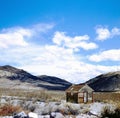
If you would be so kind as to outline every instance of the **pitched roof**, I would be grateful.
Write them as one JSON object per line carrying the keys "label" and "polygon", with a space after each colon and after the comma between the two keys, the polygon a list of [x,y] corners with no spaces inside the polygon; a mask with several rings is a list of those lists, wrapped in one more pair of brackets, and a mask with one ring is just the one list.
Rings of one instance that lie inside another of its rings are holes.
{"label": "pitched roof", "polygon": [[69,87],[66,91],[66,92],[73,91],[78,91],[84,86],[86,85],[84,84],[75,84],[77,85],[73,85]]}

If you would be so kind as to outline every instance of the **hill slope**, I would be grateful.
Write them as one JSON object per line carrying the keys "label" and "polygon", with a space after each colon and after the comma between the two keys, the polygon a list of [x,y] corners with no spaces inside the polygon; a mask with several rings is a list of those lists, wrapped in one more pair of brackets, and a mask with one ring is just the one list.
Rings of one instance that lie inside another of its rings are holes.
{"label": "hill slope", "polygon": [[90,81],[85,82],[90,86],[96,91],[120,91],[120,71],[115,71],[117,72],[111,72],[104,74],[102,74],[92,79],[88,80]]}
{"label": "hill slope", "polygon": [[65,80],[61,79],[57,77],[50,76],[44,75],[40,75],[42,76],[38,76],[38,77],[41,81],[46,83],[46,82],[50,84],[50,87],[47,83],[47,86],[46,84],[44,85],[39,83],[39,86],[47,88],[48,90],[51,89],[51,85],[53,85],[55,86],[52,86],[54,90],[55,89],[59,87],[59,90],[62,86],[62,89],[66,90],[70,85],[71,87],[71,83]]}
{"label": "hill slope", "polygon": [[38,77],[31,74],[23,70],[19,69],[16,68],[8,65],[4,66],[0,66],[0,87],[14,88],[35,89],[40,89],[57,90],[64,90],[70,86],[71,84],[71,83],[64,80],[56,77],[46,76],[38,76]]}

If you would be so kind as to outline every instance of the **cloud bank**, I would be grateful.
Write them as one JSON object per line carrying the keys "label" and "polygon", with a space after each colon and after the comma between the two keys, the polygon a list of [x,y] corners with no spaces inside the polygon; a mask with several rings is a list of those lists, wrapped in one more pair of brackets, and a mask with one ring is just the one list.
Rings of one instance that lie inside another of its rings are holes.
{"label": "cloud bank", "polygon": [[[9,64],[16,67],[27,70],[27,71],[32,73],[36,75],[47,75],[56,76],[67,80],[74,83],[78,83],[83,82],[102,73],[115,70],[114,71],[118,69],[118,66],[106,66],[99,64],[100,63],[94,65],[94,64],[89,61],[93,61],[98,62],[108,60],[119,61],[120,58],[119,53],[120,55],[120,51],[119,49],[113,50],[108,50],[97,54],[93,54],[88,57],[88,55],[84,56],[84,52],[92,51],[93,50],[98,49],[99,46],[95,42],[91,40],[90,36],[86,34],[84,35],[75,36],[71,36],[64,32],[58,31],[54,31],[53,29],[55,25],[53,24],[36,24],[29,27],[14,27],[0,30],[0,64],[2,65]],[[110,31],[106,29],[99,30],[98,33],[102,32],[103,33],[101,34],[105,36],[99,36],[99,39],[103,39],[102,40],[111,36],[111,31],[113,36],[118,35],[119,35],[119,31],[120,32],[118,28],[114,28]],[[48,35],[44,38],[48,38],[48,43],[47,41],[44,45],[40,43],[44,40],[39,37],[44,34],[49,34],[49,31],[52,32],[51,36],[54,36],[50,39],[49,40]],[[114,57],[109,56],[114,54]],[[40,38],[35,40],[36,37]],[[39,40],[38,42],[36,41]]]}

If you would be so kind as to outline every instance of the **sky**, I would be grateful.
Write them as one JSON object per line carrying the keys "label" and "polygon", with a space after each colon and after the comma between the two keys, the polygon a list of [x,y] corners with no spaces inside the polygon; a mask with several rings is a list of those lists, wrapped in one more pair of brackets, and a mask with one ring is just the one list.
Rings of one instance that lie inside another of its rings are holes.
{"label": "sky", "polygon": [[120,71],[120,12],[120,0],[0,0],[0,66],[6,65],[10,65],[18,68],[23,69],[35,75],[44,75],[55,76],[66,80],[73,83],[80,83],[84,82],[101,74],[113,71]]}

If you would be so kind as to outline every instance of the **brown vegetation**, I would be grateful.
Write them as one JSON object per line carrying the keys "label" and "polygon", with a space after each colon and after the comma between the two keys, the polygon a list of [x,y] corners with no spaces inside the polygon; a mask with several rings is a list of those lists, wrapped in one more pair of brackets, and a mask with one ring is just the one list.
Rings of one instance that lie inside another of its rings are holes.
{"label": "brown vegetation", "polygon": [[12,115],[14,114],[12,113],[18,112],[22,110],[20,106],[15,106],[7,104],[5,104],[5,105],[0,107],[0,116],[4,116],[9,115],[7,116]]}

